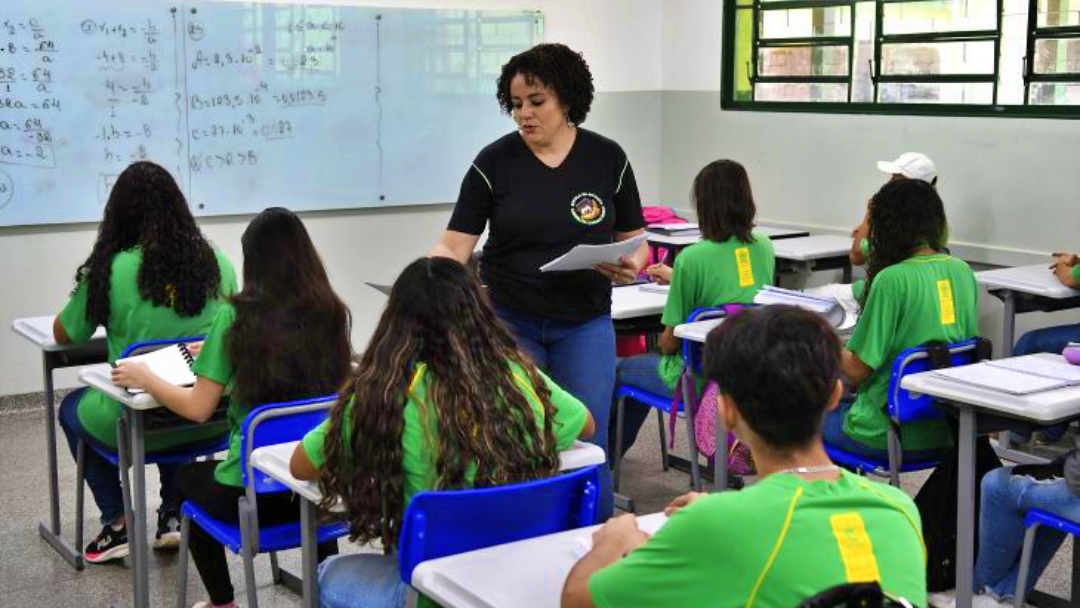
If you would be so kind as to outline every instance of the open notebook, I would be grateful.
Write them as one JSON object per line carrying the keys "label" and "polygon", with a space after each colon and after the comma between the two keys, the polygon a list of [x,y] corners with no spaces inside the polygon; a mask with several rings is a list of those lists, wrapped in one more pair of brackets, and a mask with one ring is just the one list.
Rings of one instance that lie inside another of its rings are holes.
{"label": "open notebook", "polygon": [[[132,362],[141,362],[146,364],[152,372],[167,382],[179,386],[189,386],[194,385],[196,378],[191,368],[195,359],[184,343],[177,343],[149,353],[116,360],[117,365]],[[129,393],[141,393],[146,391],[140,388],[130,388]]]}
{"label": "open notebook", "polygon": [[847,314],[842,306],[834,297],[823,295],[818,295],[766,285],[757,294],[754,298],[754,304],[765,305],[781,304],[794,306],[821,314],[835,328],[843,330],[853,326],[855,319]]}
{"label": "open notebook", "polygon": [[1031,355],[1023,356],[934,371],[935,375],[954,381],[1012,395],[1024,395],[1073,386],[1080,386],[1080,367]]}

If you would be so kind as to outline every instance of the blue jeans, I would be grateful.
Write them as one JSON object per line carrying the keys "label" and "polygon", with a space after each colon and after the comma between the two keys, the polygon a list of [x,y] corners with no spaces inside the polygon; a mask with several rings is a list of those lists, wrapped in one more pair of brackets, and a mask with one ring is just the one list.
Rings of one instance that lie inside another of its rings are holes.
{"label": "blue jeans", "polygon": [[[659,374],[660,355],[655,352],[619,359],[616,368],[616,385],[630,385],[648,392],[670,398],[673,396],[673,390],[668,387]],[[652,408],[633,399],[626,399],[624,405],[622,452],[624,455],[632,447],[640,430]],[[615,449],[616,417],[613,413],[609,427],[609,458],[614,459]],[[613,399],[613,407],[617,405]]]}
{"label": "blue jeans", "polygon": [[[66,438],[73,458],[77,457],[77,444],[81,437],[87,444],[84,454],[84,475],[93,497],[101,513],[100,521],[104,526],[116,522],[124,514],[123,499],[118,468],[94,450],[93,445],[111,452],[115,450],[99,442],[84,430],[78,416],[78,405],[82,396],[88,389],[84,387],[74,391],[64,398],[59,409],[59,422]],[[180,506],[173,479],[180,465],[158,465],[161,481],[160,496],[162,504],[160,511],[178,516]]]}
{"label": "blue jeans", "polygon": [[319,604],[321,608],[399,608],[405,605],[407,586],[401,581],[397,558],[393,555],[363,554],[350,554],[332,557],[322,562],[318,569],[319,592]]}
{"label": "blue jeans", "polygon": [[[859,456],[876,460],[884,464],[888,463],[888,449],[878,449],[862,443],[848,436],[843,429],[844,421],[854,402],[846,399],[840,403],[839,407],[827,414],[824,421],[822,434],[825,443],[830,446]],[[942,455],[943,450],[903,450],[903,459],[907,462],[916,462],[936,459]]]}
{"label": "blue jeans", "polygon": [[[979,547],[973,582],[975,591],[988,591],[999,599],[1014,598],[1017,590],[1019,564],[1025,532],[1024,519],[1029,509],[1036,508],[1076,521],[1080,521],[1080,496],[1073,495],[1063,480],[1039,481],[1029,476],[1013,476],[1011,468],[999,468],[985,475],[982,481],[981,516],[979,527]],[[1036,534],[1027,584],[1027,591],[1031,590],[1065,538],[1065,533],[1041,526]]]}
{"label": "blue jeans", "polygon": [[[603,314],[587,321],[571,322],[543,318],[522,311],[498,308],[498,315],[515,337],[519,345],[534,361],[538,367],[545,370],[556,383],[582,401],[586,406],[594,419],[596,431],[590,442],[606,449],[612,395],[614,390],[616,357],[614,328],[609,314]],[[613,514],[614,504],[610,469],[601,466],[601,488],[599,510],[599,518],[604,521]]]}

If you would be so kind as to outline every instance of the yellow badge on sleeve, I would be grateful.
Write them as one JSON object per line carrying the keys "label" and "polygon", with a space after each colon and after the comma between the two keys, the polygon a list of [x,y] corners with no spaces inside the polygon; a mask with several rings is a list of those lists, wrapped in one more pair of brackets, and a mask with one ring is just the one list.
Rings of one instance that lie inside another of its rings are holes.
{"label": "yellow badge on sleeve", "polygon": [[747,287],[755,284],[749,249],[748,247],[740,247],[735,250],[735,254],[736,258],[740,287]]}
{"label": "yellow badge on sleeve", "polygon": [[830,522],[846,572],[848,583],[875,582],[880,582],[880,574],[874,553],[872,543],[867,533],[863,519],[857,512],[849,512],[830,516]]}
{"label": "yellow badge on sleeve", "polygon": [[940,305],[941,317],[941,325],[952,325],[956,323],[956,317],[953,293],[949,280],[938,280],[937,285]]}

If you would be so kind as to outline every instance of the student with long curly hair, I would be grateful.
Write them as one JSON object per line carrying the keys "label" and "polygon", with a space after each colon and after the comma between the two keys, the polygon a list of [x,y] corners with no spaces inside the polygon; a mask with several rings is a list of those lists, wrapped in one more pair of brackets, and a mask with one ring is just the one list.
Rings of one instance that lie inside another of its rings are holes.
{"label": "student with long curly hair", "polygon": [[[218,520],[238,521],[238,499],[245,494],[241,478],[240,434],[242,421],[252,406],[333,394],[348,375],[351,358],[349,310],[332,289],[323,264],[300,218],[284,208],[270,208],[257,215],[242,235],[244,288],[219,309],[193,367],[197,383],[192,387],[177,387],[156,376],[143,364],[127,364],[114,369],[113,382],[121,386],[142,387],[158,401],[182,417],[201,422],[210,418],[228,388],[232,388],[227,415],[231,445],[224,460],[190,463],[178,472],[175,486],[184,500],[192,500]],[[190,552],[214,606],[234,606],[234,595],[223,547],[198,526],[190,526]],[[299,519],[299,499],[291,493],[259,495],[257,503],[259,524],[269,526]],[[320,559],[336,552],[336,542],[319,547]]]}
{"label": "student with long curly hair", "polygon": [[381,540],[386,555],[346,555],[324,563],[320,573],[320,604],[325,607],[362,606],[366,608],[404,605],[404,592],[394,555],[404,512],[412,496],[423,490],[447,490],[522,482],[554,475],[559,467],[558,452],[594,432],[593,419],[583,404],[540,372],[499,321],[476,277],[457,261],[440,257],[415,260],[400,275],[366,351],[342,391],[328,421],[307,435],[292,457],[292,474],[301,479],[317,479],[324,497],[321,507],[326,510],[341,500],[347,510],[351,541]]}
{"label": "student with long curly hair", "polygon": [[[236,291],[235,271],[225,255],[203,237],[176,182],[167,170],[151,162],[136,162],[123,170],[110,193],[91,254],[75,273],[76,287],[52,327],[56,341],[62,344],[86,342],[100,325],[106,327],[108,358],[111,363],[133,342],[189,336],[206,333],[224,297]],[[102,532],[84,548],[84,558],[93,564],[121,558],[129,554],[118,468],[89,448],[84,455],[86,480],[101,514]],[[123,406],[96,390],[83,388],[70,393],[61,403],[59,420],[74,456],[79,439],[115,450],[117,445],[117,425]],[[176,466],[160,465],[161,499],[155,548],[176,547],[179,539],[177,519],[180,504],[171,485]],[[206,430],[171,434],[148,440],[147,451],[167,449],[185,443],[209,439]]]}
{"label": "student with long curly hair", "polygon": [[[871,199],[868,216],[870,252],[867,262],[867,281],[860,318],[844,353],[843,373],[858,390],[857,398],[829,415],[824,430],[825,442],[850,452],[884,459],[887,455],[887,430],[889,423],[885,407],[892,363],[902,350],[936,341],[951,343],[975,337],[978,331],[978,288],[972,269],[963,261],[943,252],[948,232],[943,203],[933,186],[920,180],[899,180],[886,183]],[[906,424],[900,431],[905,460],[923,460],[936,456],[953,444],[948,424],[941,420]]]}

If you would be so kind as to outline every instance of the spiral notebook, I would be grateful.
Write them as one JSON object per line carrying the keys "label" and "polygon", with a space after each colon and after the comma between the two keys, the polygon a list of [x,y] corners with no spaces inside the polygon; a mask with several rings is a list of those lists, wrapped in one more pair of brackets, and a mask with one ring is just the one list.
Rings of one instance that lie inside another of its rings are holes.
{"label": "spiral notebook", "polygon": [[[179,386],[193,386],[197,379],[191,369],[195,358],[184,343],[177,343],[146,354],[116,360],[117,365],[132,362],[141,362],[146,364],[152,372],[167,382]],[[140,388],[130,388],[129,393],[141,393],[146,391]]]}
{"label": "spiral notebook", "polygon": [[1080,385],[1080,368],[1062,362],[1050,361],[1036,355],[1028,355],[933,371],[935,375],[958,382],[1013,395],[1025,395],[1068,387]]}

